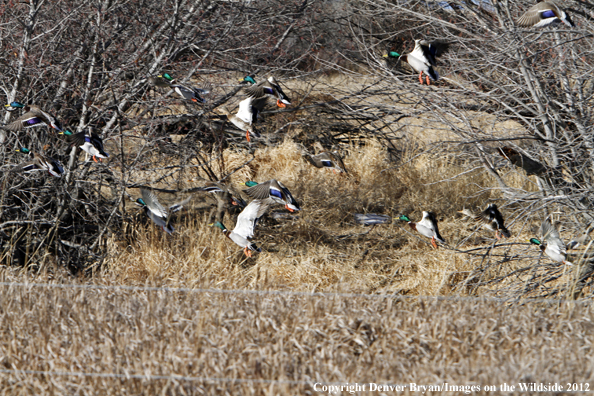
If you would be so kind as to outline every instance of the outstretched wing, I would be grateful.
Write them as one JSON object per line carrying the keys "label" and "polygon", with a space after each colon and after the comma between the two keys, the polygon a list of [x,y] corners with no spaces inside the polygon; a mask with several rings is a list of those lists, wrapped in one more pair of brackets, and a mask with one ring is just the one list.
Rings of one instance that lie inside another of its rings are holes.
{"label": "outstretched wing", "polygon": [[429,42],[425,40],[422,40],[418,43],[420,44],[420,48],[423,53],[425,57],[433,66],[437,66],[435,57],[436,58],[440,56],[447,51],[450,45],[449,43],[440,41]]}
{"label": "outstretched wing", "polygon": [[147,189],[141,188],[141,194],[144,201],[149,210],[153,213],[160,217],[164,218],[168,218],[168,213],[166,209],[159,203],[157,198],[153,191]]}
{"label": "outstretched wing", "polygon": [[263,200],[270,197],[270,188],[271,180],[266,182],[258,184],[243,191],[247,194],[247,195],[254,199],[259,200]]}
{"label": "outstretched wing", "polygon": [[270,200],[253,200],[238,216],[236,225],[233,232],[245,238],[249,238],[253,237],[254,229],[257,223],[257,220],[266,213],[270,205]]}
{"label": "outstretched wing", "polygon": [[540,229],[540,232],[543,238],[547,243],[547,249],[550,249],[559,254],[566,254],[566,247],[560,237],[558,230],[547,220],[542,222]]}
{"label": "outstretched wing", "polygon": [[8,125],[4,126],[4,129],[8,130],[12,132],[18,132],[28,128],[47,125],[45,121],[34,112],[27,112],[16,120]]}
{"label": "outstretched wing", "polygon": [[169,207],[169,214],[174,213],[180,210],[191,200],[192,196],[192,194],[182,201],[178,202],[174,204]]}
{"label": "outstretched wing", "polygon": [[10,169],[10,172],[17,172],[21,171],[26,172],[31,172],[37,170],[44,170],[38,165],[37,161],[29,161],[24,163],[23,163],[16,166]]}
{"label": "outstretched wing", "polygon": [[388,224],[392,222],[392,217],[387,215],[373,214],[369,213],[367,214],[354,214],[354,218],[356,223],[361,224],[367,226],[371,225],[384,224]]}
{"label": "outstretched wing", "polygon": [[76,146],[81,146],[85,144],[86,140],[86,134],[85,131],[70,135],[66,135],[67,137],[66,136],[67,141]]}
{"label": "outstretched wing", "polygon": [[558,17],[558,11],[557,7],[553,4],[547,1],[538,3],[529,9],[519,18],[517,22],[519,26],[525,27],[529,27],[537,25],[541,22],[542,19]]}
{"label": "outstretched wing", "polygon": [[273,89],[264,85],[269,83],[266,81],[262,81],[262,82],[245,88],[244,91],[247,96],[255,98],[260,98],[264,96],[269,95],[276,96],[274,89]]}

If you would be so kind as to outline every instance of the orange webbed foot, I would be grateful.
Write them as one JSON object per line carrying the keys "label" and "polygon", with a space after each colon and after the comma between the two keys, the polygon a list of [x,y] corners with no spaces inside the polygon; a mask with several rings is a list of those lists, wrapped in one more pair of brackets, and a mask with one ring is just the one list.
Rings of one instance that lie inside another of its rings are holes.
{"label": "orange webbed foot", "polygon": [[95,156],[91,157],[93,158],[94,162],[98,163],[98,161],[96,157]]}
{"label": "orange webbed foot", "polygon": [[422,75],[422,71],[419,75],[419,80],[421,85],[423,85]]}
{"label": "orange webbed foot", "polygon": [[289,207],[287,203],[285,206],[285,207],[288,211],[293,212],[295,211]]}
{"label": "orange webbed foot", "polygon": [[277,102],[276,103],[278,107],[282,108],[286,108],[286,104],[282,103],[279,98],[278,100],[277,98]]}
{"label": "orange webbed foot", "polygon": [[249,131],[246,131],[246,138],[248,142],[251,142],[250,133]]}
{"label": "orange webbed foot", "polygon": [[426,76],[426,79],[427,85],[430,85],[430,81],[429,76]]}
{"label": "orange webbed foot", "polygon": [[434,248],[438,249],[438,246],[436,242],[435,238],[434,236],[431,240],[431,244],[432,244]]}
{"label": "orange webbed foot", "polygon": [[192,101],[197,103],[199,101],[195,98],[191,98]]}

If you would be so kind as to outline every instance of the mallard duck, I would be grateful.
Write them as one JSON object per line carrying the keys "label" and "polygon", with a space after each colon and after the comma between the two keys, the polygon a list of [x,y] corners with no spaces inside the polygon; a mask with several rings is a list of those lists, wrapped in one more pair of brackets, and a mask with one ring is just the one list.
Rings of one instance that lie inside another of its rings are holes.
{"label": "mallard duck", "polygon": [[220,228],[226,236],[243,249],[244,254],[248,257],[252,257],[252,251],[261,252],[261,249],[257,247],[254,243],[249,240],[253,237],[255,227],[260,217],[263,216],[268,209],[270,204],[270,200],[260,200],[256,199],[251,202],[245,208],[238,216],[235,228],[230,232],[220,221],[210,224]]}
{"label": "mallard duck", "polygon": [[240,118],[236,115],[232,114],[226,107],[221,107],[220,111],[227,116],[228,120],[234,125],[241,130],[246,130],[246,138],[248,142],[251,142],[250,134],[257,138],[261,136],[251,124],[251,123],[247,122]]}
{"label": "mallard duck", "polygon": [[71,131],[67,130],[62,133],[59,133],[66,136],[68,142],[72,143],[74,145],[79,146],[83,150],[92,156],[94,161],[98,163],[97,159],[98,157],[100,162],[102,160],[100,159],[109,157],[109,154],[104,151],[102,139],[98,135],[93,132],[92,128],[89,128],[89,135],[84,131],[79,133],[73,134]]}
{"label": "mallard duck", "polygon": [[552,1],[543,1],[536,4],[529,9],[518,19],[517,24],[523,27],[542,27],[561,22],[570,27],[575,27],[568,14],[561,9]]}
{"label": "mallard duck", "polygon": [[48,126],[61,132],[62,130],[60,125],[53,115],[46,112],[34,105],[24,105],[18,102],[12,102],[6,106],[8,111],[13,111],[19,108],[24,108],[25,113],[9,124],[2,127],[7,130],[14,132],[19,132],[25,129],[41,126]]}
{"label": "mallard duck", "polygon": [[22,171],[26,173],[37,171],[48,171],[49,174],[56,177],[60,177],[64,172],[62,164],[58,161],[50,157],[37,153],[32,153],[29,149],[25,148],[21,148],[16,150],[17,151],[29,155],[33,155],[33,160],[27,162],[19,165],[11,169],[11,172],[18,172]]}
{"label": "mallard duck", "polygon": [[431,238],[431,243],[436,249],[439,246],[436,244],[436,240],[442,243],[446,243],[444,239],[441,236],[438,229],[438,222],[434,213],[432,212],[423,211],[423,217],[421,221],[417,223],[412,222],[406,215],[401,215],[398,220],[406,221],[412,229],[427,237]]}
{"label": "mallard duck", "polygon": [[464,209],[458,212],[471,218],[476,221],[481,223],[483,227],[495,232],[495,237],[498,239],[502,239],[499,235],[500,231],[503,237],[508,238],[512,235],[510,233],[507,229],[504,224],[504,220],[502,215],[495,204],[489,204],[485,210],[477,214],[474,213],[468,209]]}
{"label": "mallard duck", "polygon": [[325,151],[315,155],[305,155],[306,160],[313,165],[318,168],[325,168],[333,170],[334,173],[346,173],[346,169],[343,162],[341,158],[336,151],[332,152]]}
{"label": "mallard duck", "polygon": [[207,90],[197,88],[189,87],[179,84],[175,84],[173,78],[169,74],[165,73],[162,75],[157,76],[157,78],[165,79],[170,83],[169,87],[179,94],[182,98],[191,100],[198,103],[203,103],[206,101],[199,95],[209,93],[209,91]]}
{"label": "mallard duck", "polygon": [[257,121],[258,115],[266,105],[268,98],[265,96],[260,98],[250,97],[241,101],[239,104],[238,113],[235,115],[243,121],[251,125]]}
{"label": "mallard duck", "polygon": [[276,103],[278,107],[284,108],[291,103],[289,99],[282,90],[280,86],[274,77],[270,76],[267,81],[262,82],[251,86],[245,89],[245,93],[249,96],[254,98],[269,97],[277,99]]}
{"label": "mallard duck", "polygon": [[433,68],[436,64],[436,57],[438,57],[448,49],[449,44],[445,42],[428,42],[424,40],[417,39],[415,42],[415,47],[411,53],[400,55],[396,52],[389,52],[385,57],[398,57],[398,60],[407,62],[415,71],[419,73],[419,80],[422,86],[423,82],[422,77],[423,71],[426,75],[426,79],[427,85],[430,85],[429,77],[436,82],[439,78],[439,74]]}
{"label": "mallard duck", "polygon": [[299,205],[290,192],[281,182],[274,179],[261,183],[257,183],[253,181],[249,181],[244,183],[249,188],[244,191],[246,194],[254,199],[261,200],[270,199],[275,202],[285,205],[285,208],[291,212],[298,211],[300,210]]}
{"label": "mallard duck", "polygon": [[556,262],[572,265],[571,262],[566,261],[566,254],[567,248],[561,239],[558,230],[548,221],[546,220],[542,222],[540,229],[540,234],[545,243],[542,243],[538,238],[531,238],[529,242],[539,246],[540,249],[549,257]]}
{"label": "mallard duck", "polygon": [[169,80],[167,79],[162,75],[157,75],[159,76],[150,76],[148,79],[149,84],[154,87],[165,88],[170,88],[171,84]]}
{"label": "mallard duck", "polygon": [[173,204],[167,210],[160,204],[156,196],[152,190],[140,188],[142,198],[138,198],[135,202],[142,207],[149,218],[156,224],[163,229],[166,233],[171,234],[175,231],[171,223],[171,214],[172,214],[182,209],[184,205],[190,201],[191,195],[181,202]]}

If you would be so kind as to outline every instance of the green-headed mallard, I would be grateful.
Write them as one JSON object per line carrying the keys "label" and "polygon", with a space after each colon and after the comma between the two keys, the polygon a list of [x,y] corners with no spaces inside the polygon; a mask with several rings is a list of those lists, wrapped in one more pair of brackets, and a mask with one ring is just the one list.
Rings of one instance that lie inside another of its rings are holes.
{"label": "green-headed mallard", "polygon": [[16,150],[17,151],[26,154],[33,155],[33,160],[26,162],[15,167],[11,169],[11,172],[23,172],[27,173],[35,171],[48,171],[49,174],[56,177],[60,177],[64,172],[62,164],[58,161],[50,157],[37,153],[32,153],[29,149],[25,148],[21,148]]}
{"label": "green-headed mallard", "polygon": [[419,73],[419,80],[422,86],[423,82],[422,77],[423,71],[426,75],[426,79],[427,85],[430,85],[429,77],[436,82],[439,78],[439,74],[432,68],[437,66],[435,57],[438,57],[447,50],[449,44],[444,42],[428,42],[424,40],[417,39],[415,42],[415,48],[411,53],[400,55],[393,51],[383,56],[390,57],[398,57],[399,61],[406,61],[412,68],[412,69]]}
{"label": "green-headed mallard", "polygon": [[67,130],[60,134],[66,135],[67,141],[74,145],[79,146],[83,150],[92,156],[94,161],[98,163],[97,159],[98,157],[100,162],[102,160],[100,159],[109,157],[109,154],[104,151],[102,139],[89,128],[89,135],[85,131],[74,134],[71,131]]}
{"label": "green-headed mallard", "polygon": [[556,262],[572,265],[571,262],[566,261],[566,254],[567,248],[561,239],[558,230],[547,220],[542,222],[540,229],[540,234],[545,243],[536,238],[531,238],[529,241],[534,244],[539,246],[540,249],[549,257]]}
{"label": "green-headed mallard", "polygon": [[543,1],[536,4],[529,9],[518,19],[517,24],[523,27],[542,27],[561,22],[570,27],[575,27],[568,14],[561,9],[552,1]]}
{"label": "green-headed mallard", "polygon": [[500,240],[499,231],[503,237],[509,238],[511,235],[507,229],[504,224],[504,220],[502,215],[495,204],[489,204],[485,210],[477,214],[474,213],[468,209],[464,209],[458,212],[467,216],[480,223],[484,227],[490,230],[495,232],[495,237]]}
{"label": "green-headed mallard", "polygon": [[330,169],[334,171],[334,173],[346,173],[346,169],[343,162],[341,158],[336,151],[332,152],[325,151],[315,155],[305,155],[306,160],[313,165],[318,168],[323,168]]}
{"label": "green-headed mallard", "polygon": [[263,216],[268,209],[270,204],[270,200],[256,200],[251,201],[238,216],[235,228],[230,232],[222,223],[217,221],[212,225],[219,227],[228,238],[244,249],[244,254],[248,257],[252,256],[252,251],[261,252],[261,249],[257,247],[254,243],[249,240],[253,237],[255,227],[260,217]]}
{"label": "green-headed mallard", "polygon": [[401,215],[398,220],[406,221],[412,229],[427,237],[431,238],[431,243],[436,249],[439,246],[436,244],[436,240],[442,243],[446,243],[444,239],[441,236],[438,229],[438,222],[434,213],[432,212],[423,211],[423,217],[421,221],[417,223],[413,222],[405,215]]}
{"label": "green-headed mallard", "polygon": [[226,115],[229,121],[238,128],[242,130],[246,131],[246,139],[251,142],[250,136],[252,135],[257,138],[261,136],[257,131],[252,125],[252,124],[247,122],[240,118],[236,115],[232,114],[226,107],[221,107],[219,110]]}
{"label": "green-headed mallard", "polygon": [[48,126],[61,132],[62,130],[60,125],[54,116],[46,112],[34,105],[24,105],[18,102],[12,102],[5,106],[10,111],[15,110],[18,108],[24,108],[25,113],[9,124],[2,127],[7,130],[14,132],[18,132],[30,128],[41,126]]}
{"label": "green-headed mallard", "polygon": [[169,87],[175,91],[179,95],[183,98],[193,101],[197,103],[205,103],[205,99],[204,99],[199,95],[209,93],[209,91],[207,90],[185,86],[183,85],[174,83],[174,80],[169,74],[165,73],[162,75],[156,77],[161,78],[166,80],[170,83]]}
{"label": "green-headed mallard", "polygon": [[246,194],[254,199],[261,200],[270,199],[275,202],[285,205],[285,208],[291,212],[298,211],[300,210],[299,205],[290,192],[281,182],[274,179],[270,180],[259,184],[253,181],[249,181],[244,184],[249,188],[244,191]]}
{"label": "green-headed mallard", "polygon": [[152,190],[140,188],[142,198],[138,198],[135,202],[142,207],[149,218],[157,225],[163,229],[166,233],[171,234],[175,231],[171,223],[171,214],[172,214],[182,209],[184,205],[188,203],[191,198],[191,196],[180,202],[173,205],[166,209],[160,204],[156,196]]}
{"label": "green-headed mallard", "polygon": [[253,85],[257,83],[256,82],[254,78],[254,76],[248,75],[238,81],[242,84],[249,84]]}
{"label": "green-headed mallard", "polygon": [[277,99],[276,103],[278,107],[284,108],[291,103],[288,97],[282,90],[280,86],[274,77],[270,76],[267,81],[261,82],[252,86],[245,88],[245,92],[248,96],[256,98],[267,97]]}

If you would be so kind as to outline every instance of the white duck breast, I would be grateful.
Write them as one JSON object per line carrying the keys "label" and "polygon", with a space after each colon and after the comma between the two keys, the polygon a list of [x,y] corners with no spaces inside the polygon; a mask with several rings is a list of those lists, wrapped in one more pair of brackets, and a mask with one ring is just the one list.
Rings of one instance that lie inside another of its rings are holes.
{"label": "white duck breast", "polygon": [[171,234],[175,231],[174,227],[169,223],[166,221],[168,220],[157,215],[153,212],[147,207],[145,210],[147,215],[155,224],[163,229],[166,233]]}
{"label": "white duck breast", "polygon": [[423,218],[420,222],[416,223],[416,228],[418,232],[425,236],[430,238],[434,238],[440,242],[446,243],[439,233],[437,225],[437,221],[427,212],[423,210]]}
{"label": "white duck breast", "polygon": [[412,53],[408,54],[407,58],[407,62],[412,68],[418,72],[423,72],[430,76],[434,81],[438,81],[439,77],[438,73],[434,70],[430,62],[426,57],[422,48],[418,42],[415,47]]}
{"label": "white duck breast", "polygon": [[544,253],[552,259],[557,262],[565,262],[566,256],[566,246],[560,237],[558,230],[551,224],[545,220],[541,225],[541,234],[546,242],[546,247]]}
{"label": "white duck breast", "polygon": [[236,116],[247,123],[251,124],[257,121],[258,115],[266,105],[268,98],[264,96],[259,98],[249,97],[239,103],[239,108]]}
{"label": "white duck breast", "polygon": [[251,202],[238,216],[236,225],[230,237],[234,234],[240,236],[245,239],[253,237],[255,227],[259,218],[265,214],[269,207],[269,203],[264,200],[258,200],[256,199]]}
{"label": "white duck breast", "polygon": [[81,147],[81,149],[85,151],[91,155],[100,158],[108,158],[104,155],[96,148],[89,142],[85,142]]}
{"label": "white duck breast", "polygon": [[245,122],[251,124],[253,121],[253,112],[251,106],[252,98],[247,98],[239,103],[239,108],[237,114],[236,112],[236,116]]}

